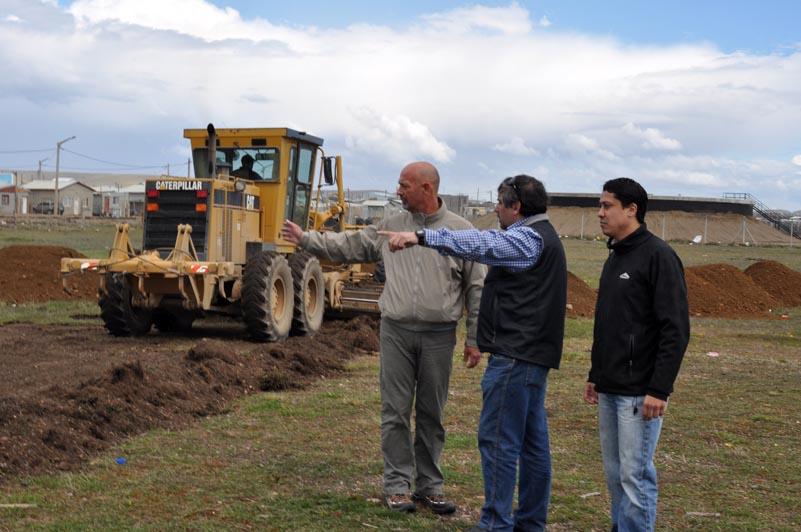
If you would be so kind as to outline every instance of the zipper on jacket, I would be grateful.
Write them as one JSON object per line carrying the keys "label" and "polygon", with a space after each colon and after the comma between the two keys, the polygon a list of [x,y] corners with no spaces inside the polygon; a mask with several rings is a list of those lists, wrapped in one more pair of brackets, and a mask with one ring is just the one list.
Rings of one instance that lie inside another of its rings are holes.
{"label": "zipper on jacket", "polygon": [[630,334],[629,339],[629,352],[628,367],[628,371],[629,379],[632,380],[633,367],[634,345],[634,334]]}
{"label": "zipper on jacket", "polygon": [[494,344],[496,340],[497,328],[498,322],[497,299],[497,293],[494,292],[495,288],[493,285],[492,315],[493,316],[492,323],[492,329],[491,342]]}

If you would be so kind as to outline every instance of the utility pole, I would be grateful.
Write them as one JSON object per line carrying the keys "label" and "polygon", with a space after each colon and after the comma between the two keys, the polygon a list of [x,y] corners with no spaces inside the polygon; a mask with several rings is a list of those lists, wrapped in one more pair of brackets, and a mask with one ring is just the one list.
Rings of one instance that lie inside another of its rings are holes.
{"label": "utility pole", "polygon": [[49,159],[48,158],[44,158],[44,159],[38,161],[37,181],[42,179],[42,163]]}
{"label": "utility pole", "polygon": [[60,152],[62,144],[67,142],[76,138],[76,136],[72,136],[61,141],[57,142],[56,165],[55,176],[54,195],[53,216],[59,216],[59,200],[60,202],[59,193],[59,184],[58,186],[59,176]]}

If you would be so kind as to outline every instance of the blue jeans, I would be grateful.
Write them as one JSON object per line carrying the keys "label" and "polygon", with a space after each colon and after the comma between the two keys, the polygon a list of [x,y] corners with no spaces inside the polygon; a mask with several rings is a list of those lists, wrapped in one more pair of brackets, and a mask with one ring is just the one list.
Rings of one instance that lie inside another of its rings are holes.
{"label": "blue jeans", "polygon": [[642,407],[644,396],[627,396],[599,393],[599,432],[606,480],[611,499],[612,529],[620,532],[637,531],[653,531],[655,526],[658,489],[656,471],[653,460],[661,429],[662,417],[645,420],[642,416]]}
{"label": "blue jeans", "polygon": [[[478,432],[478,443],[481,456],[484,481],[485,501],[479,523],[480,528],[490,530],[544,530],[551,491],[551,462],[546,411],[544,405],[549,367],[491,354],[482,382],[483,403]],[[518,467],[519,471],[518,508],[512,514]]]}

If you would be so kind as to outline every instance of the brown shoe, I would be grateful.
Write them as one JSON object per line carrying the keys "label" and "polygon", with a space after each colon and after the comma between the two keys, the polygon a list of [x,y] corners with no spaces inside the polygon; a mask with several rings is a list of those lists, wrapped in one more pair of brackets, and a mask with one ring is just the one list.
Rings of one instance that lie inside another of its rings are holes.
{"label": "brown shoe", "polygon": [[408,493],[402,493],[400,494],[389,494],[385,495],[385,502],[388,508],[394,511],[403,512],[413,512],[417,509],[415,503]]}
{"label": "brown shoe", "polygon": [[423,495],[415,494],[412,496],[412,500],[422,504],[438,515],[445,515],[454,513],[456,509],[456,505],[451,501],[447,500],[444,495],[440,493],[441,494],[435,494]]}

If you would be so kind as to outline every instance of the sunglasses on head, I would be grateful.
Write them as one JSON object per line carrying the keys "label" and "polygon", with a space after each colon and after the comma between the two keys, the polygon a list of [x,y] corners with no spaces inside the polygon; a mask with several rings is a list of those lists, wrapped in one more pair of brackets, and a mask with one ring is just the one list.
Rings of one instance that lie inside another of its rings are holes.
{"label": "sunglasses on head", "polygon": [[518,184],[516,181],[516,178],[510,177],[505,179],[504,184],[511,187],[514,191],[518,201],[522,203],[522,194]]}

